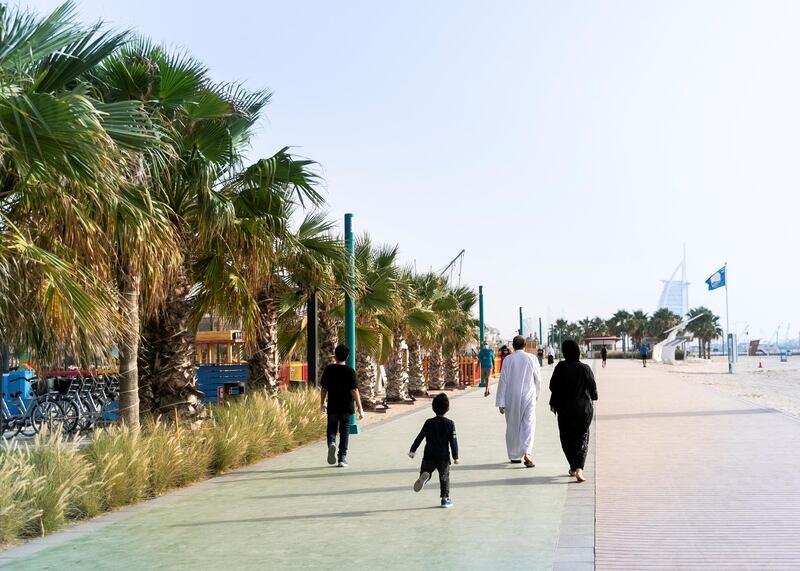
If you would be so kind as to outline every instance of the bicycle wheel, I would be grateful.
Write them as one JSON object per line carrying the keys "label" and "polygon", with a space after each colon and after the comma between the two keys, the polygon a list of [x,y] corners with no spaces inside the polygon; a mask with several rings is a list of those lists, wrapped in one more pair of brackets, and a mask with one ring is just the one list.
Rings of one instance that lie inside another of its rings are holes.
{"label": "bicycle wheel", "polygon": [[63,417],[63,412],[56,402],[49,401],[36,401],[33,405],[24,425],[20,427],[19,432],[26,436],[32,436],[38,433],[44,428],[54,431],[59,428]]}
{"label": "bicycle wheel", "polygon": [[77,404],[73,400],[67,399],[60,399],[58,403],[63,413],[62,424],[61,423],[63,434],[72,434],[77,431],[80,419],[80,410]]}

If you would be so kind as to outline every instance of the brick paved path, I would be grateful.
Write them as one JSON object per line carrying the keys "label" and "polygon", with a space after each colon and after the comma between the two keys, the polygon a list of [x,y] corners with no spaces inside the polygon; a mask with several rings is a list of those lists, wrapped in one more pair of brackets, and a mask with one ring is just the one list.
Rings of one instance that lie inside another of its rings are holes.
{"label": "brick paved path", "polygon": [[598,373],[600,400],[597,413],[597,453],[596,569],[800,569],[800,422],[781,413],[752,405],[697,382],[683,380],[664,367],[649,367],[646,371],[631,362],[609,361],[609,367]]}

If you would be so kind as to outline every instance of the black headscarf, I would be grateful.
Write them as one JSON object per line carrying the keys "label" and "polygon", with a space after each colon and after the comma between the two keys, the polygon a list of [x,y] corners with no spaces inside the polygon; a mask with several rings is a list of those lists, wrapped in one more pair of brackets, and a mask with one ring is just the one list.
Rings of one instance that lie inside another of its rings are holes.
{"label": "black headscarf", "polygon": [[571,339],[563,340],[562,347],[562,352],[566,361],[571,362],[575,362],[580,360],[580,350],[578,345],[575,341]]}

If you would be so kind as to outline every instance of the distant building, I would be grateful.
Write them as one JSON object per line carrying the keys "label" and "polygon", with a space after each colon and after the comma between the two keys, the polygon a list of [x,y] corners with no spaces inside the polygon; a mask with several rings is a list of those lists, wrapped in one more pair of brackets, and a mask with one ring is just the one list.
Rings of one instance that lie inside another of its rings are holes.
{"label": "distant building", "polygon": [[[666,308],[682,318],[685,318],[689,310],[688,293],[688,288],[689,284],[686,279],[686,257],[684,248],[684,256],[682,260],[673,272],[668,280],[662,280],[663,284],[663,289],[658,304],[657,309]],[[678,275],[681,279],[676,279]]]}

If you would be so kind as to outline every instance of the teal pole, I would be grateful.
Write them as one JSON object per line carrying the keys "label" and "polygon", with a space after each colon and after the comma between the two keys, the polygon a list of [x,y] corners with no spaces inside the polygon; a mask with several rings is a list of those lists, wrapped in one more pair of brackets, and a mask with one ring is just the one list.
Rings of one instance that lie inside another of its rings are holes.
{"label": "teal pole", "polygon": [[483,286],[479,286],[479,341],[481,348],[485,339],[484,320],[484,307]]}
{"label": "teal pole", "polygon": [[522,307],[519,307],[519,335],[523,336],[523,314]]}
{"label": "teal pole", "polygon": [[[349,292],[345,294],[345,344],[350,350],[346,364],[355,370],[356,360],[356,341],[355,318],[355,304],[352,296]],[[344,221],[345,227],[345,244],[348,260],[348,272],[347,279],[349,280],[351,288],[355,282],[355,247],[352,229],[352,221],[353,215],[346,212]],[[351,417],[350,430],[350,434],[358,434],[360,430],[357,421],[357,417],[355,414]]]}
{"label": "teal pole", "polygon": [[542,319],[540,316],[539,321],[539,343],[542,344],[543,344],[543,338],[542,323]]}

